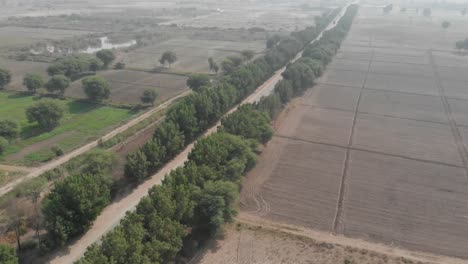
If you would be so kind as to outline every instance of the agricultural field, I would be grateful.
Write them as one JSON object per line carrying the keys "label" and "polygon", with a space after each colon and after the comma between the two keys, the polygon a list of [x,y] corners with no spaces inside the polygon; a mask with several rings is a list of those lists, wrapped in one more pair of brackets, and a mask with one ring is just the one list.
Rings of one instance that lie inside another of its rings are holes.
{"label": "agricultural field", "polygon": [[191,72],[200,72],[209,73],[208,58],[212,57],[219,64],[225,58],[229,56],[240,56],[240,51],[248,49],[253,51],[258,54],[262,52],[265,48],[265,40],[249,41],[229,41],[202,39],[184,38],[175,38],[163,42],[136,49],[122,55],[121,59],[129,68],[140,68],[149,70],[160,67],[158,60],[165,51],[169,50],[173,51],[177,54],[178,60],[168,69],[164,69],[165,71],[186,73]]}
{"label": "agricultural field", "polygon": [[96,139],[105,132],[110,130],[114,127],[132,117],[135,113],[129,110],[100,105],[68,99],[62,101],[66,110],[59,126],[48,132],[43,132],[38,130],[35,123],[29,123],[25,114],[25,110],[40,98],[14,93],[0,92],[0,116],[17,120],[21,127],[21,138],[9,145],[4,154],[0,156],[1,161],[9,163],[36,164],[50,159],[56,156],[51,149],[54,145],[60,148],[65,152],[69,151],[91,140]]}
{"label": "agricultural field", "polygon": [[380,8],[367,6],[361,8],[349,35],[338,54],[316,86],[291,103],[278,119],[275,136],[263,152],[257,166],[246,177],[241,195],[242,214],[270,221],[330,232],[343,236],[431,254],[468,259],[468,203],[468,159],[467,155],[468,141],[468,100],[467,57],[454,50],[454,42],[466,37],[462,31],[468,29],[468,19],[452,13],[452,27],[442,31],[440,21],[449,17],[446,13],[433,12],[432,20],[409,10],[406,14],[400,14],[398,9],[384,16]]}
{"label": "agricultural field", "polygon": [[9,89],[18,91],[22,91],[26,90],[23,84],[23,79],[26,74],[37,74],[41,76],[45,79],[47,78],[47,74],[46,70],[49,64],[40,62],[20,61],[13,60],[9,59],[5,59],[0,57],[0,68],[8,69],[12,74],[12,79],[10,83],[6,88]]}
{"label": "agricultural field", "polygon": [[[171,98],[176,95],[188,90],[186,83],[187,77],[173,74],[161,74],[149,73],[141,71],[123,70],[111,70],[99,72],[97,75],[104,77],[109,83],[111,87],[111,94],[109,100],[116,103],[135,105],[140,103],[140,98],[145,89],[156,89],[159,94],[156,103],[157,104]],[[77,80],[68,88],[65,95],[69,97],[81,99],[87,98],[83,90],[81,80]]]}

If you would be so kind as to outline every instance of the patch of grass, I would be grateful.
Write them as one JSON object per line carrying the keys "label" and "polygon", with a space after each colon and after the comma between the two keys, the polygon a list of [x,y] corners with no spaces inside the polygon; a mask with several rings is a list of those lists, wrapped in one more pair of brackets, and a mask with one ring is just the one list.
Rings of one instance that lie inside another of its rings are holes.
{"label": "patch of grass", "polygon": [[27,147],[41,142],[46,141],[45,146],[33,150],[24,157],[24,163],[31,164],[48,160],[54,156],[54,152],[50,149],[53,145],[59,147],[66,152],[72,150],[78,146],[90,141],[96,139],[111,128],[129,119],[135,112],[131,110],[118,108],[90,103],[82,101],[66,99],[62,101],[66,108],[66,114],[62,119],[59,126],[50,131],[42,132],[37,129],[37,124],[28,122],[24,111],[32,104],[40,98],[36,97],[14,93],[0,92],[0,116],[9,118],[17,121],[21,126],[21,139],[11,144],[0,158],[1,159],[18,152]]}

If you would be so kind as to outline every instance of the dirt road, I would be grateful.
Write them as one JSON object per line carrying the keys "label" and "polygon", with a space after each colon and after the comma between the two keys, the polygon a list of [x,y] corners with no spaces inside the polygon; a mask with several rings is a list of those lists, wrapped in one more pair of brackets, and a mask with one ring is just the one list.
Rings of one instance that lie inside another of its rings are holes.
{"label": "dirt road", "polygon": [[[68,153],[41,166],[36,168],[32,168],[29,173],[25,176],[14,181],[0,188],[0,197],[11,191],[15,187],[21,183],[27,180],[35,178],[48,171],[58,167],[71,159],[76,157],[90,150],[98,145],[99,139],[98,139],[76,149],[69,153]],[[187,91],[174,97],[160,105],[131,120],[123,125],[113,130],[107,134],[100,138],[100,139],[104,141],[108,140],[121,133],[155,113],[167,107],[175,101],[185,96],[191,92]]]}
{"label": "dirt road", "polygon": [[[133,210],[142,198],[147,195],[149,189],[155,185],[160,184],[165,175],[178,167],[182,166],[187,161],[188,155],[194,146],[193,142],[181,153],[174,158],[171,162],[167,163],[164,167],[145,182],[140,185],[127,196],[112,204],[105,209],[96,220],[90,230],[79,239],[69,246],[58,252],[52,258],[49,263],[56,264],[72,263],[81,257],[85,252],[87,247],[98,241],[104,235],[114,227],[119,224],[120,220],[124,217],[127,211]],[[227,113],[235,112],[239,106],[244,104],[256,102],[264,96],[268,95],[272,91],[275,84],[281,80],[282,74],[286,68],[284,67],[277,71],[273,76],[260,86],[238,106],[235,107]],[[203,136],[207,136],[217,131],[220,121],[214,126],[207,130]],[[341,17],[349,5],[342,9],[342,12],[338,15]],[[320,38],[322,34],[320,34],[314,41]],[[299,54],[293,61],[297,60],[300,56]],[[331,28],[330,25],[327,30]]]}

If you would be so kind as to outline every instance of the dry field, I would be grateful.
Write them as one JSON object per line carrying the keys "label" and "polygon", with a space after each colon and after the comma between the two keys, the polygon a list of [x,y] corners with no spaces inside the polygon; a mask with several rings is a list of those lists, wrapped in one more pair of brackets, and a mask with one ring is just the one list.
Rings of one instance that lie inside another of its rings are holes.
{"label": "dry field", "polygon": [[440,41],[440,17],[434,16],[432,20],[423,17],[398,14],[382,15],[380,8],[363,7],[338,55],[316,86],[290,104],[276,123],[276,135],[262,153],[257,167],[247,175],[241,195],[242,214],[271,221],[327,231],[343,236],[381,243],[400,248],[467,259],[468,231],[468,150],[468,78],[468,57],[457,54],[453,51],[454,38],[465,38],[460,32],[468,23],[462,18],[454,18],[454,29],[442,33],[448,35]]}
{"label": "dry field", "polygon": [[348,263],[355,264],[381,264],[385,263],[390,264],[421,264],[426,263],[401,257],[396,257],[389,255],[338,244],[332,243],[321,242],[308,237],[289,232],[291,230],[282,230],[275,228],[267,228],[249,224],[238,224],[235,226],[230,226],[221,239],[213,242],[209,245],[189,263],[192,264],[213,264],[217,263],[234,264],[281,264],[285,263],[304,264],[344,264]]}
{"label": "dry field", "polygon": [[40,62],[21,61],[17,61],[8,59],[0,58],[0,68],[4,68],[10,71],[12,75],[12,79],[10,83],[7,88],[9,89],[21,91],[27,89],[23,85],[23,79],[26,74],[38,74],[42,76],[45,81],[48,77],[46,70],[49,64]]}
{"label": "dry field", "polygon": [[[168,99],[184,91],[188,90],[186,83],[187,77],[170,74],[154,74],[141,71],[123,70],[111,70],[109,71],[98,72],[98,74],[108,80],[111,86],[111,92],[110,99],[112,102],[128,104],[136,104],[140,103],[140,97],[145,89],[155,89],[160,93],[156,103],[159,103]],[[77,80],[67,89],[66,96],[77,98],[87,98],[82,87],[81,80]]]}
{"label": "dry field", "polygon": [[158,60],[164,52],[169,50],[173,51],[177,54],[178,60],[167,70],[177,72],[209,72],[208,63],[208,58],[212,57],[216,61],[220,63],[223,59],[229,56],[239,56],[241,50],[249,49],[259,53],[265,49],[265,40],[253,41],[229,41],[211,40],[184,38],[175,38],[163,42],[151,45],[131,51],[122,55],[122,60],[129,67],[148,69],[153,69],[160,66]]}

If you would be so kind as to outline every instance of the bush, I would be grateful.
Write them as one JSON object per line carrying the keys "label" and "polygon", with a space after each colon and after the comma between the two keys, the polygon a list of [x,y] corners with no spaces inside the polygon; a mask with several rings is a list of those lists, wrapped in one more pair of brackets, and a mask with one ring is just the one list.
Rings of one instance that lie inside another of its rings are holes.
{"label": "bush", "polygon": [[34,93],[44,85],[44,82],[41,76],[36,74],[26,74],[23,80],[23,84],[30,92]]}
{"label": "bush", "polygon": [[18,257],[17,257],[15,249],[3,244],[0,244],[0,263],[5,264],[18,264]]}
{"label": "bush", "polygon": [[8,70],[1,68],[0,69],[0,89],[2,89],[11,82],[11,74]]}

